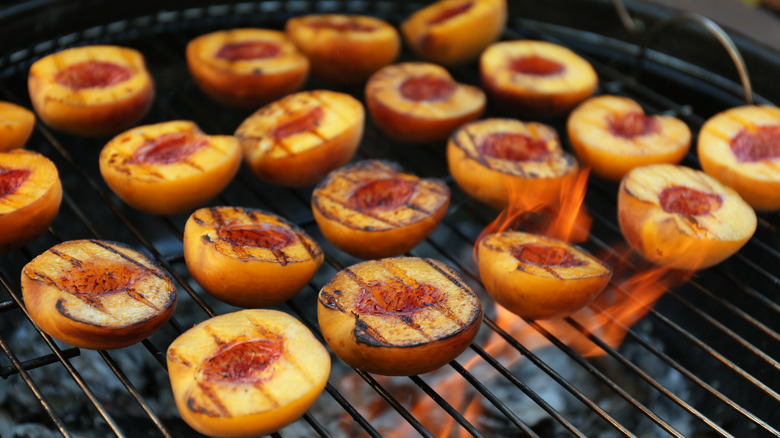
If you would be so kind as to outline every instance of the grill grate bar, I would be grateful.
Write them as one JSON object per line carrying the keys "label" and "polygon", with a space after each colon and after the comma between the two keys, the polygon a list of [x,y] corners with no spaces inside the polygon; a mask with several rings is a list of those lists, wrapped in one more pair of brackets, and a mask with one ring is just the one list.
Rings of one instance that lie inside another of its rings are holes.
{"label": "grill grate bar", "polygon": [[443,398],[418,376],[409,376],[409,378],[440,406],[456,421],[468,431],[472,436],[479,437],[484,437],[484,435],[480,432],[456,409]]}
{"label": "grill grate bar", "polygon": [[[22,362],[21,367],[26,370],[30,370],[58,362],[58,357],[52,354],[47,354]],[[10,376],[18,373],[18,368],[14,366],[4,366],[0,368],[0,375],[4,380]],[[77,357],[80,353],[80,349],[76,347],[73,347],[62,350],[63,357],[70,358]]]}

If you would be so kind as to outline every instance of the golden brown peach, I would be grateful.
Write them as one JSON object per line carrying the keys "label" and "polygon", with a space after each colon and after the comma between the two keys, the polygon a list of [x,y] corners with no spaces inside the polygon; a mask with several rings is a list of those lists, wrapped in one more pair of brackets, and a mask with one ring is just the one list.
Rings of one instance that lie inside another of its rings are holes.
{"label": "golden brown peach", "polygon": [[703,172],[686,167],[666,164],[657,164],[634,168],[621,181],[618,197],[618,217],[621,230],[628,243],[642,256],[653,263],[679,269],[694,270],[706,268],[719,263],[738,251],[750,238],[756,230],[757,219],[754,211],[737,193]]}
{"label": "golden brown peach", "polygon": [[38,153],[21,149],[0,153],[0,253],[20,247],[45,233],[58,214],[62,196],[62,187],[57,168],[48,158]]}
{"label": "golden brown peach", "polygon": [[487,46],[498,39],[506,25],[507,17],[507,0],[441,0],[417,11],[401,24],[401,30],[407,43],[415,54],[426,60],[446,65],[462,64],[476,59]]}
{"label": "golden brown peach", "polygon": [[330,171],[347,163],[355,153],[362,138],[365,122],[365,110],[359,101],[348,94],[326,90],[317,90],[296,93],[285,97],[260,109],[243,121],[234,134],[240,142],[245,160],[259,177],[274,184],[289,186],[304,186],[313,184],[325,177]]}
{"label": "golden brown peach", "polygon": [[144,255],[123,244],[97,240],[74,240],[58,244],[36,257],[23,268],[21,279],[25,306],[34,322],[43,330],[54,338],[77,347],[96,349],[108,349],[121,348],[139,342],[156,331],[171,318],[176,306],[176,288],[163,270]]}
{"label": "golden brown peach", "polygon": [[283,312],[265,309],[251,309],[217,316],[203,322],[186,331],[173,341],[167,351],[167,363],[174,399],[182,419],[199,432],[214,437],[243,437],[269,434],[293,422],[302,416],[316,400],[326,385],[330,370],[330,357],[327,351],[304,324]]}
{"label": "golden brown peach", "polygon": [[365,93],[367,106],[375,124],[389,136],[400,141],[413,142],[430,142],[443,141],[456,129],[463,124],[478,118],[485,109],[486,97],[479,88],[455,82],[447,70],[440,66],[434,64],[415,62],[408,62],[386,66],[375,73],[367,83]]}
{"label": "golden brown peach", "polygon": [[108,185],[121,199],[133,207],[146,212],[160,215],[181,213],[196,207],[214,197],[228,185],[238,170],[241,162],[241,152],[237,140],[231,136],[211,136],[204,134],[192,121],[172,121],[136,127],[115,137],[104,146],[99,157],[101,174]]}
{"label": "golden brown peach", "polygon": [[134,49],[124,47],[98,45],[66,49],[41,58],[31,66],[28,77],[29,95],[36,113],[50,127],[68,133],[85,136],[103,136],[117,133],[134,125],[143,118],[152,104],[155,92],[153,80],[147,69],[143,55]]}
{"label": "golden brown peach", "polygon": [[233,107],[253,109],[300,89],[307,80],[310,66],[307,58],[301,54],[283,32],[273,30],[248,28],[219,31],[202,35],[189,42],[186,49],[187,65],[192,76],[203,92],[213,99],[225,105]]}
{"label": "golden brown peach", "polygon": [[35,123],[35,116],[33,112],[21,106],[8,102],[0,102],[0,152],[6,151],[23,147],[32,133]]}
{"label": "golden brown peach", "polygon": [[569,49],[553,43],[529,40],[517,40],[493,43],[480,56],[480,73],[485,90],[493,102],[500,106],[520,115],[531,117],[549,117],[563,115],[594,93],[599,79],[590,63]]}
{"label": "golden brown peach", "polygon": [[314,217],[326,239],[339,248],[353,255],[364,258],[377,258],[401,255],[409,251],[433,231],[446,213],[450,196],[449,188],[443,181],[432,178],[421,179],[414,175],[404,173],[398,164],[379,160],[365,160],[335,170],[316,187],[312,195],[312,208]]}
{"label": "golden brown peach", "polygon": [[386,375],[412,375],[434,371],[460,355],[474,339],[480,327],[483,313],[480,300],[464,281],[459,273],[449,266],[433,259],[409,257],[399,257],[367,261],[349,267],[336,274],[320,291],[318,302],[318,319],[324,338],[339,358],[351,366],[371,372]]}
{"label": "golden brown peach", "polygon": [[757,210],[769,211],[780,210],[780,108],[773,106],[744,106],[730,109],[712,117],[701,128],[698,140],[698,155],[703,171],[738,192],[744,200]]}

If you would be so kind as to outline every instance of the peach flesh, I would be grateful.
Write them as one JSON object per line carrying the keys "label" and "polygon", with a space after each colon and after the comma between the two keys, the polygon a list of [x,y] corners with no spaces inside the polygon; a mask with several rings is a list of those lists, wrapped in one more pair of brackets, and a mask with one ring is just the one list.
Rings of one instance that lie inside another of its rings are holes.
{"label": "peach flesh", "polygon": [[759,126],[752,130],[742,129],[730,142],[730,146],[733,153],[740,162],[753,162],[762,160],[773,159],[780,157],[780,125],[769,125],[767,126]]}
{"label": "peach flesh", "polygon": [[223,59],[230,61],[236,61],[260,59],[278,56],[281,50],[279,45],[271,42],[261,41],[246,41],[242,42],[225,44],[219,49],[215,55],[216,58]]}
{"label": "peach flesh", "polygon": [[435,306],[442,300],[441,293],[436,287],[423,283],[412,286],[404,283],[400,280],[395,280],[391,282],[381,281],[369,282],[358,294],[356,309],[360,314],[373,315],[407,315],[412,314],[426,307]]}
{"label": "peach flesh", "polygon": [[[98,260],[81,261],[80,264],[62,273],[60,284],[62,290],[88,301],[93,305],[97,305],[91,301],[90,297],[123,292],[133,293],[133,287],[144,275],[150,275],[148,271],[142,267],[129,263],[120,265],[112,264]],[[51,252],[58,253],[53,248]]]}
{"label": "peach flesh", "polygon": [[132,158],[132,162],[137,163],[146,163],[163,165],[167,165],[184,161],[195,152],[199,149],[206,146],[209,142],[204,138],[195,137],[189,134],[175,133],[168,133],[147,141],[134,152]]}
{"label": "peach flesh", "polygon": [[575,267],[585,265],[586,263],[564,248],[532,244],[524,244],[510,247],[510,252],[518,261],[539,266],[546,267],[558,266],[563,267]]}
{"label": "peach flesh", "polygon": [[561,73],[565,70],[564,65],[559,63],[539,56],[534,55],[532,56],[525,56],[511,60],[509,64],[509,69],[512,71],[523,74],[541,76],[549,76]]}
{"label": "peach flesh", "polygon": [[451,80],[431,75],[412,77],[404,81],[400,87],[400,93],[404,98],[415,101],[424,101],[441,100],[446,98],[454,92],[456,88],[456,84]]}
{"label": "peach flesh", "polygon": [[282,355],[283,342],[277,335],[274,339],[270,339],[230,344],[220,348],[218,352],[206,360],[202,372],[203,377],[208,381],[215,382],[226,382],[232,384],[259,384],[273,376],[263,372]]}
{"label": "peach flesh", "polygon": [[359,210],[380,208],[389,210],[394,209],[408,202],[414,192],[417,182],[393,178],[373,181],[358,188],[350,197],[348,202],[351,207]]}
{"label": "peach flesh", "polygon": [[462,14],[466,12],[472,8],[473,4],[472,2],[468,2],[463,4],[442,10],[439,14],[428,20],[427,23],[430,26],[442,23],[458,15]]}
{"label": "peach flesh", "polygon": [[281,227],[270,225],[251,227],[232,227],[228,225],[223,227],[219,227],[217,231],[220,239],[222,239],[234,246],[266,248],[273,251],[277,251],[290,245],[294,242],[294,235]]}
{"label": "peach flesh", "polygon": [[323,112],[322,107],[318,106],[305,113],[296,115],[292,115],[290,120],[274,128],[271,134],[275,141],[279,141],[285,138],[301,132],[312,132],[320,123],[323,117]]}
{"label": "peach flesh", "polygon": [[306,24],[307,26],[315,29],[331,29],[342,32],[350,31],[351,32],[371,32],[377,29],[377,27],[351,21],[338,23],[323,20],[321,21],[312,21]]}
{"label": "peach flesh", "polygon": [[55,82],[72,89],[77,90],[92,88],[102,88],[118,84],[131,78],[133,73],[131,69],[113,63],[93,60],[70,65],[56,75]]}
{"label": "peach flesh", "polygon": [[7,169],[0,167],[0,198],[5,196],[11,194],[26,181],[30,174],[30,171],[26,169]]}
{"label": "peach flesh", "polygon": [[546,156],[550,154],[545,140],[539,139],[534,139],[520,133],[492,133],[486,137],[479,146],[479,153],[485,156],[515,161],[532,161],[541,160]]}
{"label": "peach flesh", "polygon": [[643,114],[636,112],[628,112],[614,117],[609,120],[609,127],[612,134],[619,137],[628,138],[644,135],[656,132],[660,129],[655,119],[651,117],[648,117]]}
{"label": "peach flesh", "polygon": [[680,214],[697,216],[707,214],[718,209],[722,203],[722,198],[718,195],[704,192],[686,187],[678,186],[672,186],[664,189],[659,196],[659,201],[663,210],[668,213]]}

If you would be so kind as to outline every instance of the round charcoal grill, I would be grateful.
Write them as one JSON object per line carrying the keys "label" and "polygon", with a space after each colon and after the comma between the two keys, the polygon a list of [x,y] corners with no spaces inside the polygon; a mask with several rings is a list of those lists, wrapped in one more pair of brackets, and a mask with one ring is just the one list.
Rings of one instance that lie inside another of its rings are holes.
{"label": "round charcoal grill", "polygon": [[[780,436],[780,215],[762,212],[756,234],[740,252],[723,263],[663,290],[660,299],[636,305],[642,318],[630,324],[610,308],[593,308],[626,332],[622,343],[611,346],[606,334],[575,316],[550,325],[509,316],[497,309],[481,286],[471,250],[481,231],[499,215],[462,194],[449,176],[442,144],[409,146],[389,140],[369,121],[357,158],[389,158],[416,175],[443,178],[452,188],[452,204],[442,224],[410,254],[438,259],[456,267],[484,301],[487,314],[479,337],[463,355],[439,371],[423,376],[385,378],[350,368],[336,358],[327,388],[303,418],[276,433],[280,436],[716,436]],[[186,436],[198,435],[177,416],[165,367],[165,350],[177,335],[197,322],[235,309],[211,299],[189,276],[182,255],[182,233],[188,214],[160,217],[135,211],[115,197],[99,176],[97,156],[107,138],[85,139],[54,132],[39,122],[27,147],[45,154],[57,164],[65,188],[61,211],[47,234],[21,249],[0,257],[0,436]],[[608,1],[510,2],[510,18],[503,39],[534,38],[565,44],[591,61],[600,75],[600,94],[621,94],[639,101],[649,114],[673,114],[685,120],[695,134],[709,116],[752,99],[756,103],[780,103],[780,53],[751,41],[734,37],[744,63],[736,65],[708,21],[633,2],[625,11]],[[157,99],[142,124],[178,119],[194,120],[208,134],[231,134],[249,113],[224,108],[204,97],[189,76],[183,48],[191,38],[218,29],[247,26],[281,29],[288,18],[306,13],[343,12],[378,16],[396,25],[425,3],[397,1],[252,1],[229,3],[194,1],[185,7],[169,0],[126,2],[42,0],[12,3],[0,8],[0,31],[5,37],[0,53],[0,98],[31,108],[26,89],[27,69],[39,57],[72,46],[109,43],[134,47],[144,54],[157,86]],[[140,344],[120,350],[93,352],[61,344],[34,328],[24,309],[19,282],[21,268],[33,257],[62,240],[94,238],[122,241],[154,257],[177,281],[180,302],[172,322]],[[321,339],[316,319],[316,293],[338,270],[360,261],[332,247],[318,230],[309,206],[311,188],[291,189],[265,184],[244,167],[228,188],[208,205],[233,205],[260,208],[282,215],[306,230],[324,247],[327,261],[309,285],[279,309],[298,317]],[[581,246],[608,261],[616,271],[630,276],[646,268],[626,251],[616,220],[616,184],[591,176],[584,203],[594,220],[588,238]],[[640,302],[638,287],[615,281],[607,291],[616,302]],[[450,70],[458,81],[479,85],[477,66],[472,64]],[[571,343],[572,334],[601,351],[592,357]],[[564,118],[547,121],[565,140]],[[339,88],[312,77],[305,88]],[[362,87],[340,89],[362,99]],[[693,151],[682,164],[699,167]],[[491,107],[485,116],[506,116]],[[400,60],[415,59],[406,51]]]}

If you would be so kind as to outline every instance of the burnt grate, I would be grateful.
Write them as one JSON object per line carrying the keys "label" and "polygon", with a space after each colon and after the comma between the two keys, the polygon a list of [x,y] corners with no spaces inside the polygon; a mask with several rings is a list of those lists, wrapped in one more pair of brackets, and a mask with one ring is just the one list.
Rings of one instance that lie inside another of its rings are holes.
{"label": "burnt grate", "polygon": [[[369,120],[358,157],[396,160],[414,174],[443,178],[452,187],[452,205],[441,225],[411,254],[439,259],[458,268],[487,304],[485,326],[470,350],[439,372],[407,378],[386,378],[351,369],[334,357],[334,371],[322,396],[304,418],[277,433],[281,436],[572,436],[763,436],[780,436],[780,348],[780,277],[780,219],[777,214],[759,214],[759,231],[740,253],[718,266],[699,272],[685,284],[670,289],[628,333],[618,349],[576,318],[567,318],[561,325],[607,352],[603,356],[584,357],[546,324],[516,319],[508,326],[481,288],[471,251],[480,232],[498,214],[467,198],[449,178],[442,145],[408,146],[386,139]],[[60,170],[65,192],[61,212],[48,234],[19,251],[0,256],[0,378],[0,413],[30,428],[48,428],[67,436],[194,436],[178,418],[167,381],[165,349],[187,326],[233,309],[208,297],[188,276],[180,245],[186,215],[156,217],[135,211],[118,200],[101,180],[96,160],[105,139],[81,139],[54,132],[39,124],[28,146],[52,158]],[[313,1],[261,1],[164,9],[140,6],[125,18],[116,17],[97,1],[83,1],[82,7],[102,7],[104,22],[33,35],[26,46],[0,55],[0,97],[30,107],[26,92],[26,70],[34,59],[62,48],[80,44],[117,43],[135,47],[145,54],[159,95],[144,123],[178,119],[192,119],[210,134],[231,134],[248,113],[221,108],[202,95],[185,70],[184,47],[191,38],[211,30],[241,26],[281,28],[287,18],[306,12],[344,12],[376,15],[396,24],[421,5],[417,2]],[[59,344],[33,327],[20,300],[19,275],[25,262],[59,241],[87,237],[117,240],[146,251],[174,277],[180,292],[179,307],[170,324],[137,346],[110,352],[85,351]],[[641,102],[649,112],[673,114],[685,120],[695,133],[709,115],[741,103],[738,82],[718,73],[714,82],[673,67],[679,61],[653,52],[640,76],[634,70],[638,46],[615,38],[529,19],[514,11],[504,38],[540,38],[562,43],[580,52],[595,65],[601,80],[600,93],[624,94]],[[262,208],[284,216],[307,231],[324,247],[326,262],[307,288],[279,309],[294,314],[320,336],[316,321],[316,292],[339,270],[358,261],[331,246],[318,231],[309,207],[311,188],[289,189],[267,185],[245,169],[211,205],[229,204]],[[585,203],[595,222],[583,247],[612,261],[622,257],[620,232],[616,222],[616,184],[591,177]],[[452,70],[458,81],[479,84],[474,64]],[[58,6],[67,12],[74,2],[30,1],[30,9]],[[614,287],[614,294],[633,300],[633,289]],[[312,78],[306,88],[334,87]],[[10,20],[21,12],[0,11],[0,20]],[[563,136],[564,120],[549,121]],[[683,163],[697,168],[693,152]],[[342,89],[360,98],[361,88]],[[638,268],[628,263],[622,267],[632,272]],[[717,84],[731,83],[724,92]],[[768,102],[759,93],[756,102]]]}

